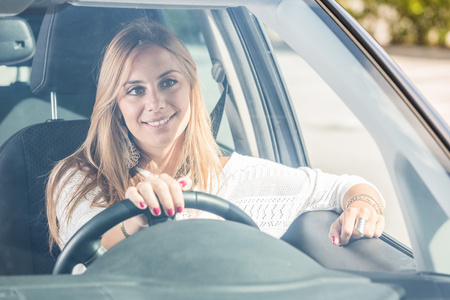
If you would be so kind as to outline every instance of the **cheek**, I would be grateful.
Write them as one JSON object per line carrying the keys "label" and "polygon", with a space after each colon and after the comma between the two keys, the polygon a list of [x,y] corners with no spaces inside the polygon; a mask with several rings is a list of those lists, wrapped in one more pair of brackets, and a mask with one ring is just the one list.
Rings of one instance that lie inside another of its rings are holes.
{"label": "cheek", "polygon": [[125,101],[122,101],[118,103],[118,104],[121,114],[127,125],[130,125],[134,119],[135,121],[138,116],[139,116],[139,112],[137,108],[135,106],[127,104]]}
{"label": "cheek", "polygon": [[183,120],[186,124],[187,123],[189,122],[191,117],[192,109],[190,101],[190,99],[185,99],[182,104],[182,108],[181,108],[184,113]]}
{"label": "cheek", "polygon": [[178,107],[182,110],[186,112],[184,113],[189,116],[191,112],[190,95],[190,91],[186,87],[182,93],[179,93],[182,95],[177,99],[179,99],[178,103]]}

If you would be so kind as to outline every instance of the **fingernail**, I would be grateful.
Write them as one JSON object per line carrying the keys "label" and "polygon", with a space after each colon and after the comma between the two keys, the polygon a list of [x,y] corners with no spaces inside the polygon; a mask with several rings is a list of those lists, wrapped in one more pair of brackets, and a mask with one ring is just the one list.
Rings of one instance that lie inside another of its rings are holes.
{"label": "fingernail", "polygon": [[145,208],[145,202],[144,201],[140,201],[140,203],[139,203],[141,207],[141,208]]}
{"label": "fingernail", "polygon": [[336,240],[335,236],[332,236],[332,242],[335,246],[335,240]]}
{"label": "fingernail", "polygon": [[178,182],[180,183],[178,184],[180,184],[182,188],[185,188],[187,184],[186,181],[182,180]]}
{"label": "fingernail", "polygon": [[170,209],[168,209],[168,214],[169,216],[173,216],[174,212],[172,208]]}
{"label": "fingernail", "polygon": [[158,208],[154,208],[153,211],[155,215],[160,215],[160,209]]}
{"label": "fingernail", "polygon": [[177,212],[180,213],[184,210],[183,209],[180,205],[178,208],[177,206]]}
{"label": "fingernail", "polygon": [[333,238],[333,243],[335,246],[339,246],[339,241],[335,236],[331,237]]}

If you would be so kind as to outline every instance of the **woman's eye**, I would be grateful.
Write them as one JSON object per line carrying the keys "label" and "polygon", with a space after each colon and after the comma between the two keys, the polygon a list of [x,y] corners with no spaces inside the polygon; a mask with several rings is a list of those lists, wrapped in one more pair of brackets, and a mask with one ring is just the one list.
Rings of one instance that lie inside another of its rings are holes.
{"label": "woman's eye", "polygon": [[174,86],[177,82],[178,84],[178,81],[174,79],[168,79],[164,80],[161,84],[161,86],[164,88],[168,88]]}
{"label": "woman's eye", "polygon": [[145,91],[145,89],[141,87],[133,87],[135,88],[131,88],[127,93],[127,95],[140,95],[144,93]]}

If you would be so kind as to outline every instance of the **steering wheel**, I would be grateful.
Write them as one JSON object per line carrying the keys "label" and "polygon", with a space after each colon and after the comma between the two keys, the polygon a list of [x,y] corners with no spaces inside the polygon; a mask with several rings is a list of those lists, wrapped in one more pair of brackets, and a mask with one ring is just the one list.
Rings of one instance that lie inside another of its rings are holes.
{"label": "steering wheel", "polygon": [[[151,214],[148,209],[142,210],[137,208],[130,200],[126,199],[109,207],[97,215],[80,228],[69,241],[59,256],[53,270],[53,274],[70,274],[74,266],[81,263],[87,266],[99,257],[104,254],[106,250],[101,245],[101,238],[104,233],[119,223],[132,217],[143,214],[147,217],[149,226],[169,220],[173,220],[175,216],[168,218],[164,213],[156,217]],[[206,211],[217,215],[227,220],[239,222],[253,227],[258,228],[255,222],[241,209],[235,205],[219,197],[210,194],[199,192],[189,191],[183,193],[186,208],[191,208]]]}

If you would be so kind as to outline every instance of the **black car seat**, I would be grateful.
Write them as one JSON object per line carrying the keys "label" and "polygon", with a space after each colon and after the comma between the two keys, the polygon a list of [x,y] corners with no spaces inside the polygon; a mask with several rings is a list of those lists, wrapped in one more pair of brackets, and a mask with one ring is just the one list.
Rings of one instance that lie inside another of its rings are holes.
{"label": "black car seat", "polygon": [[[54,120],[30,126],[21,130],[9,138],[0,148],[0,275],[39,274],[50,274],[59,251],[57,248],[50,254],[48,243],[48,229],[45,208],[44,192],[48,175],[56,162],[74,152],[85,139],[89,125],[89,119],[69,121]],[[149,11],[132,9],[126,10],[109,9],[92,7],[78,7],[67,5],[52,5],[44,17],[37,43],[37,48],[33,61],[30,87],[33,92],[41,97],[49,97],[68,100],[65,106],[76,109],[80,103],[92,110],[95,92],[95,68],[105,45],[123,25],[133,19],[145,17],[154,20],[161,21],[158,11]]]}

